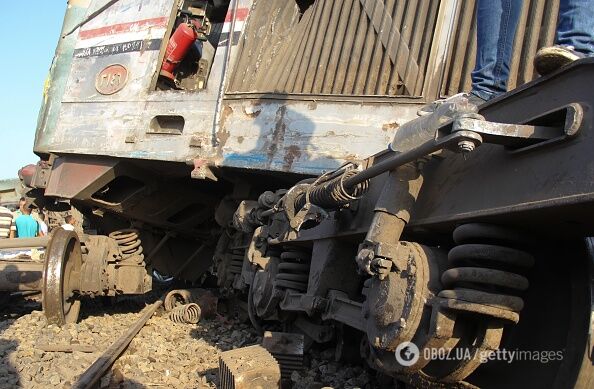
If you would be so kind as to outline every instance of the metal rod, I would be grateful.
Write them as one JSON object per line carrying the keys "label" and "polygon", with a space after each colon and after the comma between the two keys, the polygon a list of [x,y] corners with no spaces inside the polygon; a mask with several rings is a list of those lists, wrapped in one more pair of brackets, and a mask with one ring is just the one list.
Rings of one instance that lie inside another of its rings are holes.
{"label": "metal rod", "polygon": [[351,188],[383,173],[394,169],[405,164],[416,160],[432,153],[444,147],[444,145],[433,140],[421,145],[407,152],[394,155],[385,160],[362,171],[344,181],[345,188]]}
{"label": "metal rod", "polygon": [[9,249],[28,248],[47,247],[49,242],[49,236],[43,236],[45,237],[26,238],[4,239],[0,240],[0,249]]}
{"label": "metal rod", "polygon": [[43,274],[44,262],[32,262],[0,261],[0,291],[37,291],[42,289]]}
{"label": "metal rod", "polygon": [[115,341],[77,380],[73,385],[71,389],[85,389],[92,388],[101,378],[122,353],[133,339],[162,304],[164,300],[160,299],[158,301],[144,308],[141,312],[141,316],[128,331]]}
{"label": "metal rod", "polygon": [[362,171],[349,178],[345,179],[343,185],[348,190],[359,184],[379,175],[385,172],[393,170],[408,163],[418,160],[440,150],[450,148],[463,142],[468,142],[474,145],[471,151],[482,143],[483,140],[480,134],[472,131],[460,130],[444,137],[430,140],[423,143],[417,147],[403,152],[392,152],[394,155],[385,160]]}

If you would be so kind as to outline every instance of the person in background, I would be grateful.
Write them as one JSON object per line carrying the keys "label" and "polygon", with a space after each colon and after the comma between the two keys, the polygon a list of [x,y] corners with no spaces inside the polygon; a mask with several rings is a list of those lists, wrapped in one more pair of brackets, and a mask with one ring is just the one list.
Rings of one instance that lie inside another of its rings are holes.
{"label": "person in background", "polygon": [[14,238],[16,229],[14,222],[14,217],[12,212],[7,208],[0,206],[0,239]]}
{"label": "person in background", "polygon": [[48,233],[48,226],[46,223],[46,215],[41,208],[38,212],[36,220],[38,222],[39,228],[39,236],[46,236]]}
{"label": "person in background", "polygon": [[65,222],[61,227],[66,230],[70,231],[74,231],[75,229],[74,224],[73,226],[74,220],[74,219],[72,215],[67,215],[65,218]]}
{"label": "person in background", "polygon": [[[507,91],[507,85],[515,35],[522,7],[522,0],[478,0],[477,9],[477,54],[475,68],[471,74],[472,82],[472,88],[469,99],[474,104],[479,105]],[[534,60],[535,69],[542,77],[578,59],[594,55],[594,0],[560,0],[558,23],[556,33],[555,46],[541,48],[537,53]]]}
{"label": "person in background", "polygon": [[18,208],[13,214],[14,219],[15,219],[23,214],[23,208],[24,208],[26,203],[26,199],[25,197],[21,197],[19,200],[19,204]]}
{"label": "person in background", "polygon": [[19,238],[30,238],[38,236],[39,229],[39,225],[37,221],[31,216],[32,208],[31,204],[26,203],[22,210],[21,209],[22,214],[16,218],[14,222],[16,227],[16,236]]}

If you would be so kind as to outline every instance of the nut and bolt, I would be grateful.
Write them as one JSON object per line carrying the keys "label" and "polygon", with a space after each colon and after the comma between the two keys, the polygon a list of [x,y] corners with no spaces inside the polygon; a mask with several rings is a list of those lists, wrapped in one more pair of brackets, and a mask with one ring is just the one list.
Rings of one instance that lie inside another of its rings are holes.
{"label": "nut and bolt", "polygon": [[460,151],[463,153],[469,153],[475,150],[475,146],[474,142],[466,140],[463,140],[458,143],[459,152]]}

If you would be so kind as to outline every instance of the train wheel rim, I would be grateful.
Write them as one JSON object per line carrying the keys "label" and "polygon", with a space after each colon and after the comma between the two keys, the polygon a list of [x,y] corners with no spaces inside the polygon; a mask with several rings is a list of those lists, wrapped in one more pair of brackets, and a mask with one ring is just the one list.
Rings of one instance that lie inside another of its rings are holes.
{"label": "train wheel rim", "polygon": [[79,289],[82,258],[80,244],[76,233],[59,228],[53,234],[46,252],[46,256],[44,272],[43,308],[48,324],[53,324],[61,326],[67,323],[73,323],[77,321],[80,311],[80,301],[76,293]]}

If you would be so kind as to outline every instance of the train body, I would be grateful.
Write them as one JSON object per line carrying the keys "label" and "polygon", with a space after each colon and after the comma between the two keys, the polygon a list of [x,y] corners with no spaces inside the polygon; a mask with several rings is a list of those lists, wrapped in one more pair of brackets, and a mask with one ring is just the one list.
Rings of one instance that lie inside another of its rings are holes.
{"label": "train body", "polygon": [[[558,1],[525,1],[509,86],[518,88],[477,111],[465,99],[452,104],[444,122],[439,106],[428,118],[418,118],[417,111],[432,101],[467,90],[475,51],[474,1],[244,0],[70,0],[39,118],[34,150],[42,160],[24,180],[37,204],[58,212],[71,206],[84,217],[85,236],[60,232],[45,246],[59,264],[72,260],[82,278],[66,284],[70,296],[142,293],[150,289],[152,271],[193,282],[215,275],[222,294],[244,301],[251,321],[259,329],[278,322],[318,343],[336,341],[339,360],[357,353],[375,369],[416,387],[591,387],[593,382],[592,349],[593,255],[594,212],[593,103],[594,61],[586,58],[548,77],[532,81],[531,57],[539,46],[552,43]],[[499,350],[563,353],[562,357],[544,363],[536,358],[513,361],[487,360]],[[47,307],[59,311],[57,322],[70,320],[60,296],[48,295]],[[421,355],[410,365],[396,359],[404,344],[415,346]],[[457,360],[438,359],[430,350],[463,351]],[[178,50],[179,40],[190,44]]]}

